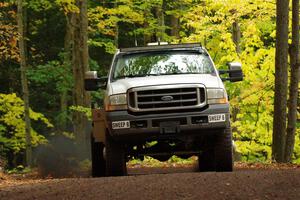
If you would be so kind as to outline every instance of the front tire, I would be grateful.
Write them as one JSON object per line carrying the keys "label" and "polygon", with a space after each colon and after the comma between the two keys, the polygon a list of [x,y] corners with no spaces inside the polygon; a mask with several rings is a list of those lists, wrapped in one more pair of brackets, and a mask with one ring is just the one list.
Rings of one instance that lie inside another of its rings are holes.
{"label": "front tire", "polygon": [[112,138],[108,132],[106,134],[106,175],[109,176],[122,176],[127,175],[126,160],[125,154],[125,150],[123,145],[117,142]]}
{"label": "front tire", "polygon": [[100,142],[95,142],[95,140],[93,136],[91,138],[91,150],[92,168],[92,177],[101,177],[105,176],[106,169],[106,165],[105,160],[103,154],[104,147],[104,143]]}
{"label": "front tire", "polygon": [[220,133],[216,135],[215,140],[215,157],[216,171],[223,172],[229,172],[233,171],[233,155],[232,136],[232,132],[230,126],[229,126]]}
{"label": "front tire", "polygon": [[198,162],[199,170],[200,172],[204,172],[215,171],[215,160],[214,149],[212,148],[204,148],[202,152],[198,157]]}

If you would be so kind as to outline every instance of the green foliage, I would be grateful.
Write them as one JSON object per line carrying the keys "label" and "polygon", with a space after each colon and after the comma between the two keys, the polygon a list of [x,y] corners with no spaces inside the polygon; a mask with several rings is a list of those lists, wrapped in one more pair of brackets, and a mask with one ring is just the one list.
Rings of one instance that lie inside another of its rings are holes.
{"label": "green foliage", "polygon": [[129,165],[138,166],[136,165],[151,167],[168,167],[176,165],[191,165],[195,164],[195,157],[191,157],[187,159],[183,159],[176,156],[172,156],[168,161],[164,162],[162,162],[153,158],[148,156],[144,156],[144,158],[142,162],[140,159],[133,159],[128,162]]}
{"label": "green foliage", "polygon": [[31,172],[31,169],[23,166],[24,165],[19,165],[15,168],[11,169],[6,172],[9,174],[25,174]]}
{"label": "green foliage", "polygon": [[95,39],[90,39],[89,38],[88,43],[90,46],[99,47],[103,47],[107,53],[112,54],[114,54],[116,50],[116,47],[112,39],[100,38],[93,38]]}
{"label": "green foliage", "polygon": [[28,1],[24,1],[24,4],[26,4],[27,8],[34,9],[32,10],[39,11],[44,11],[52,8],[53,6],[53,2],[48,0],[30,0]]}
{"label": "green foliage", "polygon": [[[14,154],[21,152],[25,149],[25,123],[23,119],[24,113],[24,104],[22,100],[14,94],[0,94],[0,144],[1,152],[4,153],[11,150]],[[34,121],[38,121],[42,123],[48,127],[54,126],[45,118],[43,114],[35,112],[30,109],[30,118]],[[32,145],[35,146],[46,143],[47,141],[45,137],[39,134],[33,129],[31,129]]]}
{"label": "green foliage", "polygon": [[195,161],[194,157],[191,157],[187,159],[183,159],[179,157],[175,156],[173,156],[166,162],[173,164],[173,163],[185,165],[188,164],[194,164],[195,162]]}
{"label": "green foliage", "polygon": [[300,164],[300,128],[298,127],[296,132],[295,143],[294,151],[293,156],[293,162],[299,164]]}
{"label": "green foliage", "polygon": [[102,4],[89,8],[88,16],[90,21],[89,25],[90,35],[89,44],[93,46],[105,47],[107,53],[115,53],[116,45],[119,41],[116,41],[120,32],[119,28],[125,25],[128,29],[119,36],[127,39],[134,37],[135,39],[147,37],[150,38],[153,36],[158,37],[165,41],[172,41],[172,37],[168,35],[165,30],[169,31],[173,28],[161,23],[161,16],[157,13],[162,13],[167,17],[173,15],[179,18],[185,14],[188,10],[188,7],[194,2],[190,0],[182,0],[174,2],[169,2],[161,0],[150,1],[146,0],[120,0],[107,4]]}
{"label": "green foliage", "polygon": [[105,47],[106,52],[113,54],[116,49],[116,45],[115,38],[118,32],[117,26],[121,23],[127,23],[132,25],[137,24],[142,24],[144,19],[143,14],[135,9],[136,8],[134,2],[130,0],[123,0],[119,2],[112,7],[107,7],[100,5],[89,9],[88,13],[88,17],[90,22],[89,26],[90,30],[90,35],[89,44],[93,46],[100,47]]}
{"label": "green foliage", "polygon": [[55,0],[55,3],[61,7],[62,10],[63,8],[64,13],[67,14],[72,12],[75,13],[79,13],[79,8],[75,5],[76,1],[74,0]]}
{"label": "green foliage", "polygon": [[80,106],[70,106],[70,107],[69,109],[73,112],[79,112],[84,114],[87,118],[91,120],[92,115],[91,110],[91,109],[86,107]]}
{"label": "green foliage", "polygon": [[[192,8],[183,20],[186,24],[186,27],[191,27],[195,30],[191,33],[185,30],[185,41],[202,41],[210,52],[217,66],[224,68],[227,62],[236,61],[240,61],[243,65],[243,71],[246,79],[241,83],[226,84],[231,103],[232,123],[237,150],[241,152],[244,160],[258,160],[262,161],[271,159],[272,130],[273,116],[273,97],[275,50],[275,4],[269,1],[257,0],[255,1],[227,0],[225,1],[206,1]],[[236,52],[235,45],[232,39],[232,26],[233,22],[237,22],[240,27],[242,36],[240,44],[241,53]]]}
{"label": "green foliage", "polygon": [[55,86],[56,91],[60,93],[65,92],[70,92],[72,89],[73,82],[73,78],[70,63],[65,63],[63,60],[66,55],[66,53],[60,53],[59,58],[58,60],[53,60],[43,65],[39,65],[34,68],[28,70],[28,76],[31,81],[38,85],[46,85],[50,84]]}

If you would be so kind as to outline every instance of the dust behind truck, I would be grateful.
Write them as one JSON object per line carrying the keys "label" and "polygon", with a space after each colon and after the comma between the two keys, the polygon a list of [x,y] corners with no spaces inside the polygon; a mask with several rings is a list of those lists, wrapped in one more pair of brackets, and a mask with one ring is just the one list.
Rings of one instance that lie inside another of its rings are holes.
{"label": "dust behind truck", "polygon": [[229,102],[223,81],[237,82],[243,79],[241,64],[236,62],[228,64],[228,70],[217,70],[207,50],[200,44],[180,44],[176,45],[159,45],[119,49],[114,55],[108,77],[98,77],[97,72],[91,71],[86,73],[85,85],[86,91],[94,91],[105,88],[104,109],[93,109],[92,157],[92,168],[93,176],[122,176],[127,174],[126,162],[133,157],[142,159],[147,155],[164,162],[174,155],[183,158],[187,158],[194,155],[198,157],[199,171],[233,171],[232,134],[230,125]]}

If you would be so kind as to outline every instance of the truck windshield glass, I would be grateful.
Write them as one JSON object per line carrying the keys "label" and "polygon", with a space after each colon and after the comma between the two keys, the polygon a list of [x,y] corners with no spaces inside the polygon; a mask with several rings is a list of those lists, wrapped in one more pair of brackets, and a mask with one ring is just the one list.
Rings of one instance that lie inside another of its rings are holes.
{"label": "truck windshield glass", "polygon": [[125,55],[118,57],[113,76],[114,79],[137,77],[166,75],[185,74],[210,74],[214,73],[214,69],[212,63],[207,55],[194,52],[168,52],[164,53],[158,52],[160,53],[146,53]]}

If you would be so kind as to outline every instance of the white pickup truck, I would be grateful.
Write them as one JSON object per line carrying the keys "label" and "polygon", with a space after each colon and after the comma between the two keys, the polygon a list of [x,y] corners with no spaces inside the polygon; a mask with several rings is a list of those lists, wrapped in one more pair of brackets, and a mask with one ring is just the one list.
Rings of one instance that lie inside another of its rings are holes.
{"label": "white pickup truck", "polygon": [[[229,69],[218,71],[206,49],[199,44],[180,44],[178,45],[162,45],[119,49],[114,56],[108,77],[98,78],[97,73],[92,71],[86,73],[85,86],[87,91],[95,91],[101,88],[106,90],[104,101],[104,110],[94,110],[92,142],[93,176],[119,176],[127,174],[126,163],[131,157],[143,159],[145,155],[164,161],[175,155],[184,158],[194,155],[198,156],[199,164],[199,171],[233,171],[232,146],[232,135],[230,125],[230,119],[228,97],[222,81],[228,80],[232,82],[241,81],[243,77],[240,63],[228,63]],[[221,79],[220,74],[229,74]]]}

